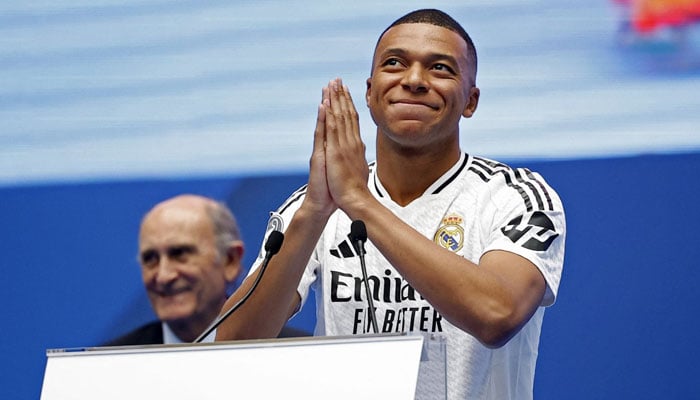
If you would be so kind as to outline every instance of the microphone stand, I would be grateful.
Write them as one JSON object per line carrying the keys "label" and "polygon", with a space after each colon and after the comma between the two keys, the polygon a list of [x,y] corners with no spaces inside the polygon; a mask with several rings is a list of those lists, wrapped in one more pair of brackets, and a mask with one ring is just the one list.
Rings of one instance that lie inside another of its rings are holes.
{"label": "microphone stand", "polygon": [[375,310],[372,296],[370,291],[365,262],[365,252],[364,244],[367,239],[367,234],[364,222],[360,220],[356,220],[352,222],[350,236],[356,251],[360,259],[361,271],[363,276],[365,291],[369,309],[369,314],[374,333],[379,333]]}
{"label": "microphone stand", "polygon": [[243,304],[250,296],[260,281],[270,260],[281,248],[284,236],[280,231],[272,231],[269,236],[264,246],[266,253],[263,263],[258,274],[253,284],[243,297],[223,314],[218,317],[206,330],[195,339],[193,343],[199,343],[218,327],[219,325]]}

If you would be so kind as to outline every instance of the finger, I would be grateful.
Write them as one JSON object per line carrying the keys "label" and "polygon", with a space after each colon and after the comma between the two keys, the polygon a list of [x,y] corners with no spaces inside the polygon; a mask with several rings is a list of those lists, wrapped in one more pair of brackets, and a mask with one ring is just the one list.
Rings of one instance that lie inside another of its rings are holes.
{"label": "finger", "polygon": [[326,104],[325,124],[326,132],[326,141],[329,146],[335,146],[339,145],[339,131],[344,129],[341,109],[340,104],[340,98],[338,92],[338,86],[337,79],[330,81],[327,87],[328,98]]}
{"label": "finger", "polygon": [[350,111],[353,104],[348,104],[349,94],[346,86],[342,82],[342,80],[338,78],[336,81],[337,95],[337,108],[339,112],[340,119],[339,124],[340,129],[339,134],[339,141],[346,142],[352,135],[351,127],[352,128]]}
{"label": "finger", "polygon": [[338,143],[342,146],[355,143],[357,134],[355,130],[359,127],[356,121],[356,112],[349,93],[347,86],[343,84],[341,79],[337,78],[332,82],[331,102],[333,113],[335,120],[335,125],[337,132]]}
{"label": "finger", "polygon": [[351,94],[347,86],[343,84],[343,91],[345,102],[345,108],[347,116],[348,134],[350,135],[348,139],[354,142],[361,141],[359,125],[359,116],[357,111],[354,105]]}
{"label": "finger", "polygon": [[328,103],[328,88],[322,88],[322,101],[320,105],[319,103],[318,109],[316,125],[314,133],[314,137],[313,152],[323,152],[325,147],[326,135],[326,130],[327,106],[323,103]]}

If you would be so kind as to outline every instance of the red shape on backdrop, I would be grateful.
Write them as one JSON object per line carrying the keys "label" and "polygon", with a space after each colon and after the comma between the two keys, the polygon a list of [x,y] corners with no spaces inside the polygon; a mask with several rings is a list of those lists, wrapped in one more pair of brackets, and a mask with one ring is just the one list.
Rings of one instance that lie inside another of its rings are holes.
{"label": "red shape on backdrop", "polygon": [[700,0],[612,0],[612,2],[629,8],[631,24],[636,31],[643,33],[648,33],[665,26],[672,27],[679,27],[691,24],[700,21]]}

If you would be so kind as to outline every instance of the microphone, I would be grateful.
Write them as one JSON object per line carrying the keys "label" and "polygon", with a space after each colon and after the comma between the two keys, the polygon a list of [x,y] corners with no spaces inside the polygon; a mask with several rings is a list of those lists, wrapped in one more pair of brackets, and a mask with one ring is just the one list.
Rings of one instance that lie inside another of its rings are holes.
{"label": "microphone", "polygon": [[373,329],[375,333],[379,333],[378,328],[375,309],[373,303],[373,299],[369,288],[369,284],[366,269],[365,260],[364,256],[366,252],[363,244],[366,242],[367,238],[366,226],[362,220],[356,220],[352,222],[350,236],[353,246],[360,259],[361,268],[369,310],[369,314]]}
{"label": "microphone", "polygon": [[253,284],[246,294],[235,304],[224,313],[217,318],[206,330],[195,339],[193,343],[199,343],[213,331],[248,299],[260,281],[264,272],[271,259],[281,248],[284,238],[284,234],[276,230],[271,232],[266,241],[264,247],[266,253],[260,270]]}

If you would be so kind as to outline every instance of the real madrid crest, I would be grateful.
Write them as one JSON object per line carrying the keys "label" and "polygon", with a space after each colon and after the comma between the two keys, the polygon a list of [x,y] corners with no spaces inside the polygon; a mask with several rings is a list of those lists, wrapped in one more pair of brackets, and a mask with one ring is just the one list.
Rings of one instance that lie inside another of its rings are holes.
{"label": "real madrid crest", "polygon": [[[285,227],[284,226],[284,221],[282,217],[279,213],[275,212],[271,212],[266,229],[265,236],[266,241],[271,232],[276,230],[277,231],[283,232]],[[265,257],[266,250],[262,246],[259,257]]]}
{"label": "real madrid crest", "polygon": [[270,212],[270,216],[266,230],[266,234],[274,230],[283,231],[284,229],[284,221],[282,217],[279,213],[275,212]]}
{"label": "real madrid crest", "polygon": [[451,214],[442,219],[442,224],[435,234],[434,239],[435,243],[453,252],[456,252],[463,248],[464,240],[464,229],[462,226],[463,219],[460,215]]}

